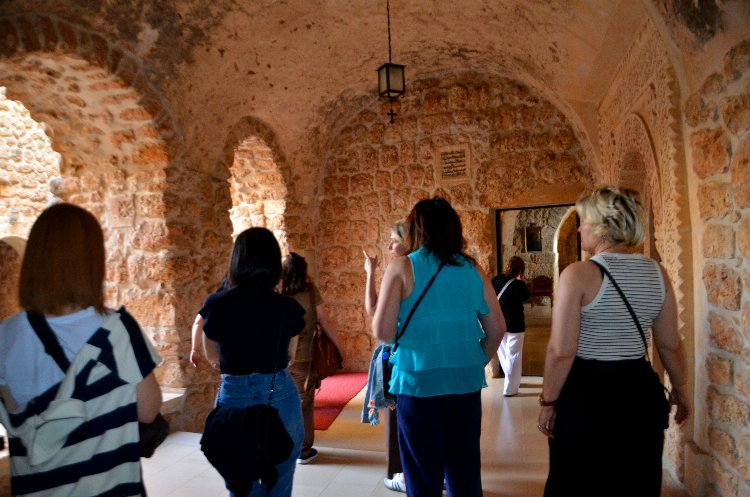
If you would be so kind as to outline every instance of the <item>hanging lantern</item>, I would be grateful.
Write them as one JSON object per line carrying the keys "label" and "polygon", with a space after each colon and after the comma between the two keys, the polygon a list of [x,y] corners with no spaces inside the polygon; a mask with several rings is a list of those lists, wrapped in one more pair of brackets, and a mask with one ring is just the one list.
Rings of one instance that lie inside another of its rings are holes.
{"label": "hanging lantern", "polygon": [[378,93],[380,97],[388,98],[390,102],[390,110],[388,114],[390,117],[390,122],[393,123],[397,113],[393,109],[393,102],[405,93],[405,65],[392,63],[391,60],[391,41],[390,18],[390,1],[387,0],[387,15],[388,37],[388,62],[383,64],[377,69],[378,77]]}
{"label": "hanging lantern", "polygon": [[382,65],[378,68],[378,88],[379,96],[388,98],[394,100],[404,94],[405,90],[405,66],[400,64],[396,64],[389,62]]}

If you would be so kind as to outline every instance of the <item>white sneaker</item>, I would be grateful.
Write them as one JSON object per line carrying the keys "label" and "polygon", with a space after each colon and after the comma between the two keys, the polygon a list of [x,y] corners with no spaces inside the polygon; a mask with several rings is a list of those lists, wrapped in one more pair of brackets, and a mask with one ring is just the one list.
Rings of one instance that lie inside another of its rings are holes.
{"label": "white sneaker", "polygon": [[404,473],[394,473],[392,479],[384,478],[384,485],[390,490],[406,493],[406,488],[404,476]]}
{"label": "white sneaker", "polygon": [[302,457],[298,458],[296,462],[301,465],[305,465],[310,463],[317,458],[318,454],[318,452],[315,448],[311,448],[310,452],[309,453],[306,457]]}

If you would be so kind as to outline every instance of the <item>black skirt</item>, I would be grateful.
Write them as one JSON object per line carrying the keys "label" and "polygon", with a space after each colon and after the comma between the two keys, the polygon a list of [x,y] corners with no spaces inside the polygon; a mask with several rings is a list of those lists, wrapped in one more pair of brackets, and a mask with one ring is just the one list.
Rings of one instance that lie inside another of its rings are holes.
{"label": "black skirt", "polygon": [[599,361],[576,358],[557,401],[554,437],[549,440],[550,464],[544,497],[624,496],[659,497],[661,489],[662,467],[666,404],[663,388],[651,365],[644,359],[620,361]]}

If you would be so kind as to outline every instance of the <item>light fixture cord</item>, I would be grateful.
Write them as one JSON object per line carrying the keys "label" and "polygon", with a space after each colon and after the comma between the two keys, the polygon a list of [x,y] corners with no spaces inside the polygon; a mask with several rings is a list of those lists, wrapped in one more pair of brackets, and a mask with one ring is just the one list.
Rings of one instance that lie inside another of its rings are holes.
{"label": "light fixture cord", "polygon": [[390,2],[391,1],[387,0],[387,17],[388,37],[388,41],[389,58],[388,60],[390,64],[391,62],[391,37],[390,16]]}

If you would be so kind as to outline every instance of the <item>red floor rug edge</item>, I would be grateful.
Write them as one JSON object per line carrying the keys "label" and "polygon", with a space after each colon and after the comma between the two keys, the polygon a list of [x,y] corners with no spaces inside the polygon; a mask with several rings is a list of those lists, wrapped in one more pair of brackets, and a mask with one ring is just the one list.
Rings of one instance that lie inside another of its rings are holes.
{"label": "red floor rug edge", "polygon": [[314,403],[314,420],[315,430],[327,430],[343,409],[348,402],[362,390],[366,384],[367,380],[367,373],[363,372],[344,372],[338,373],[326,378],[322,381],[321,388],[316,391]]}

